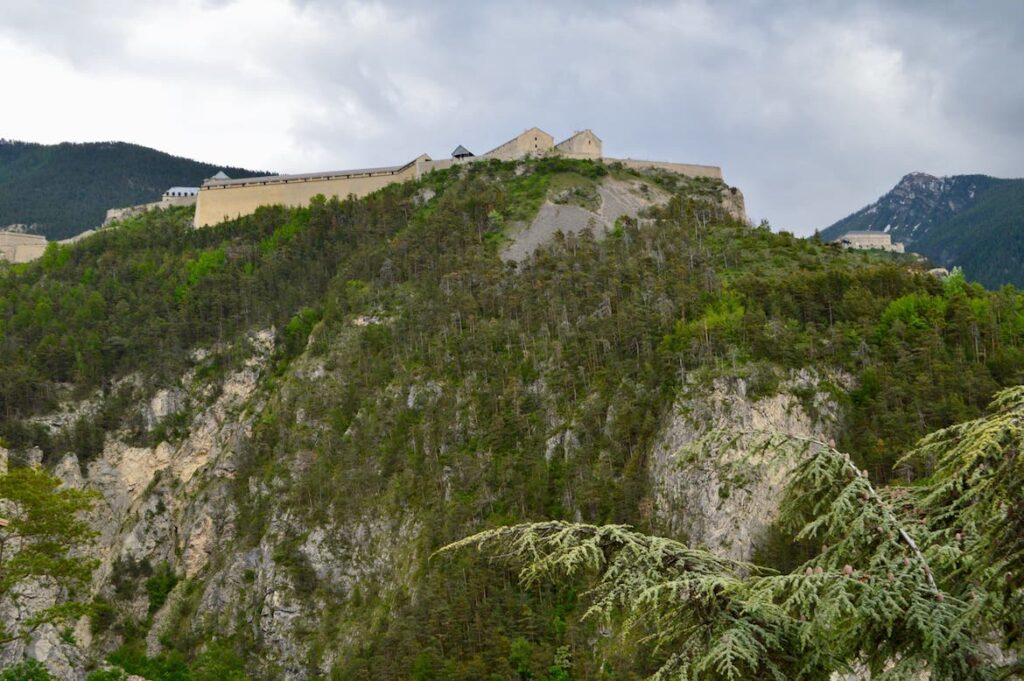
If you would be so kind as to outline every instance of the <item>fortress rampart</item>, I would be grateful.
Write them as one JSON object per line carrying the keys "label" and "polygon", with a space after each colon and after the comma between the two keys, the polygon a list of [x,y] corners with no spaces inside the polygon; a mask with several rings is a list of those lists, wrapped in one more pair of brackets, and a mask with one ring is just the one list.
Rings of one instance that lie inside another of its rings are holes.
{"label": "fortress rampart", "polygon": [[602,159],[609,163],[619,163],[628,168],[639,170],[647,170],[652,169],[665,171],[691,177],[711,177],[719,180],[723,179],[721,168],[716,166],[653,161],[631,159],[606,158]]}
{"label": "fortress rampart", "polygon": [[611,158],[604,158],[602,141],[591,130],[584,130],[557,144],[551,135],[534,127],[480,156],[474,156],[460,146],[456,158],[435,160],[424,154],[404,165],[387,167],[291,175],[282,175],[232,180],[225,177],[208,179],[199,190],[194,225],[204,227],[252,213],[260,206],[268,205],[305,206],[318,194],[343,198],[350,196],[362,197],[393,183],[416,179],[432,170],[448,168],[454,165],[494,159],[506,161],[551,155],[618,162],[632,169],[658,169],[693,177],[703,176],[722,179],[721,169],[713,166]]}
{"label": "fortress rampart", "polygon": [[120,220],[159,208],[167,208],[173,206],[189,206],[196,205],[199,187],[173,187],[164,192],[160,201],[131,206],[107,209],[104,226],[116,220]]}
{"label": "fortress rampart", "polygon": [[417,178],[423,173],[423,156],[403,166],[386,167],[299,175],[286,175],[206,182],[200,191],[196,209],[195,226],[203,227],[252,213],[259,206],[268,205],[305,206],[317,195],[345,197],[351,195],[361,197],[378,190],[390,184]]}
{"label": "fortress rampart", "polygon": [[32,261],[42,256],[47,246],[47,240],[44,236],[10,232],[0,231],[0,260],[16,263],[23,263]]}

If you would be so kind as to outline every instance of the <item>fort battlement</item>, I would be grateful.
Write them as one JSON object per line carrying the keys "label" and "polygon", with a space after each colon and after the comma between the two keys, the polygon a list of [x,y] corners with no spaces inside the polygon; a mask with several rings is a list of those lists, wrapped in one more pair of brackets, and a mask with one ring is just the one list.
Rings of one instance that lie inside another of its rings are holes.
{"label": "fort battlement", "polygon": [[234,180],[221,176],[206,181],[199,190],[196,204],[195,227],[203,227],[252,213],[260,206],[268,205],[305,206],[317,195],[344,197],[362,197],[393,183],[416,179],[433,170],[484,160],[516,160],[529,157],[558,156],[616,162],[633,169],[658,169],[687,176],[722,178],[720,167],[713,166],[603,157],[603,142],[590,130],[580,131],[556,145],[553,136],[534,126],[479,157],[459,145],[450,159],[434,160],[424,154],[403,165],[327,172],[259,177]]}

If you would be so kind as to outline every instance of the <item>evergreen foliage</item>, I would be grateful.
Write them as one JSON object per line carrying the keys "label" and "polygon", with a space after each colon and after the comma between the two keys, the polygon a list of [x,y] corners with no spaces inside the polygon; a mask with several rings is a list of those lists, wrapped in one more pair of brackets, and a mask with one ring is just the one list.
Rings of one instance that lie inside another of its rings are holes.
{"label": "evergreen foliage", "polygon": [[0,670],[0,681],[51,681],[53,678],[42,664],[35,660],[28,660],[26,661]]}
{"label": "evergreen foliage", "polygon": [[7,643],[36,629],[42,624],[72,619],[88,612],[87,606],[76,599],[88,584],[95,562],[82,555],[94,533],[81,515],[90,509],[96,494],[84,491],[58,488],[59,481],[42,470],[31,468],[16,468],[0,477],[0,509],[10,524],[0,527],[0,601],[19,600],[23,588],[36,582],[55,587],[67,595],[67,600],[41,610],[14,626],[7,622],[0,622],[0,644]]}
{"label": "evergreen foliage", "polygon": [[782,512],[783,522],[795,529],[794,539],[821,546],[820,553],[791,573],[779,575],[723,559],[671,540],[638,533],[627,527],[550,522],[517,525],[485,531],[444,547],[445,552],[477,546],[522,565],[518,579],[528,587],[542,580],[568,581],[591,577],[586,617],[596,617],[627,635],[636,633],[663,663],[652,679],[829,678],[832,673],[867,669],[875,679],[913,679],[923,672],[942,679],[1008,678],[1023,671],[1016,659],[1024,650],[1021,623],[1024,601],[1024,547],[1021,516],[1024,471],[1019,454],[1024,440],[1024,387],[1000,392],[986,416],[927,435],[907,457],[928,460],[936,472],[912,486],[876,489],[848,456],[825,443],[778,434],[712,432],[692,448],[745,439],[746,445],[800,458]]}
{"label": "evergreen foliage", "polygon": [[[837,445],[870,473],[872,487],[927,472],[927,460],[896,462],[914,441],[934,429],[979,416],[999,388],[1024,382],[1024,298],[1012,287],[992,293],[957,276],[944,285],[904,257],[847,251],[732,221],[714,201],[726,188],[718,181],[636,173],[592,163],[562,160],[472,164],[393,186],[360,200],[316,200],[306,209],[267,208],[233,222],[194,231],[186,208],[150,214],[50,253],[36,264],[0,268],[0,434],[15,451],[40,445],[50,461],[70,450],[87,462],[110,436],[152,444],[169,431],[140,423],[137,404],[190,371],[212,385],[246,359],[248,334],[273,327],[278,337],[273,367],[261,387],[252,435],[239,441],[233,492],[241,519],[235,552],[269,544],[277,573],[288,579],[287,598],[301,605],[310,676],[331,668],[334,678],[641,678],[662,664],[603,636],[597,621],[583,620],[578,587],[540,583],[522,592],[508,568],[463,552],[427,562],[434,550],[477,530],[536,520],[633,526],[646,535],[655,533],[646,460],[675,399],[720,376],[750,375],[751,397],[773,395],[788,372],[808,368],[844,378],[831,387],[843,416]],[[498,258],[505,225],[534,215],[543,198],[592,201],[585,187],[605,176],[660,185],[674,197],[641,222],[625,219],[611,235],[560,235],[517,266]],[[117,665],[193,674],[204,646],[253,612],[225,613],[223,622],[193,617],[206,587],[202,576],[177,587],[191,594],[175,612],[168,654],[154,661],[142,654],[147,622],[137,622],[121,608],[153,574],[125,574],[124,594],[112,593],[108,630],[126,636]],[[312,528],[323,528],[337,555],[358,556],[366,541],[381,552],[343,583],[320,577],[302,550]],[[230,648],[262,679],[276,676],[267,644],[243,625]],[[788,642],[806,629],[787,618],[783,633],[749,634],[779,655],[770,664],[785,670],[806,662]],[[47,431],[35,418],[65,400],[85,397],[99,404],[69,429]],[[708,621],[724,636],[739,625],[735,609],[723,606]],[[747,590],[749,566],[726,565],[727,582]],[[752,668],[750,659],[715,658],[707,668]],[[809,670],[829,666],[845,639],[841,636]],[[781,606],[765,596],[759,613],[772,618]],[[152,596],[164,595],[168,581],[157,581]],[[714,557],[685,553],[695,565]],[[630,637],[645,636],[639,621]]]}
{"label": "evergreen foliage", "polygon": [[949,268],[960,266],[975,280],[994,290],[1008,283],[1018,287],[1024,286],[1024,234],[1019,217],[1024,209],[1024,179],[1003,179],[982,175],[961,175],[945,178],[924,177],[923,186],[918,185],[920,175],[912,174],[904,178],[894,189],[869,206],[831,225],[820,233],[821,240],[834,241],[850,231],[863,230],[886,231],[892,235],[893,241],[906,243],[908,250],[924,255],[939,265]]}
{"label": "evergreen foliage", "polygon": [[238,168],[217,166],[175,156],[141,146],[119,142],[45,145],[0,139],[0,229],[9,224],[35,225],[38,232],[53,240],[67,238],[100,225],[104,220],[107,209],[158,201],[166,190],[173,186],[200,186],[203,181],[222,169],[235,178],[269,174]]}

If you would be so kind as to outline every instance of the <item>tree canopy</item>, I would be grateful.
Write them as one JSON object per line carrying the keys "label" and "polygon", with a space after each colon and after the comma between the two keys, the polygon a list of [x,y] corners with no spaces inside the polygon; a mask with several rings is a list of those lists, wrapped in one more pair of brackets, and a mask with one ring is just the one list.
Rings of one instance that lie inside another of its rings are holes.
{"label": "tree canopy", "polygon": [[769,433],[713,433],[691,446],[702,447],[721,437],[747,439],[746,446],[758,446],[801,459],[787,487],[782,519],[795,530],[794,540],[820,546],[815,556],[787,575],[724,559],[672,540],[644,535],[622,525],[597,526],[559,521],[517,525],[485,531],[444,547],[447,552],[475,546],[522,565],[518,577],[527,586],[542,580],[590,579],[586,617],[593,617],[650,647],[662,662],[653,679],[828,679],[832,673],[868,669],[876,679],[915,679],[922,671],[943,679],[1009,678],[1022,672],[1024,593],[1024,532],[1022,526],[1024,475],[1024,386],[1000,392],[984,417],[938,431],[922,439],[906,458],[927,461],[935,473],[911,485],[876,489],[847,455],[822,442]]}

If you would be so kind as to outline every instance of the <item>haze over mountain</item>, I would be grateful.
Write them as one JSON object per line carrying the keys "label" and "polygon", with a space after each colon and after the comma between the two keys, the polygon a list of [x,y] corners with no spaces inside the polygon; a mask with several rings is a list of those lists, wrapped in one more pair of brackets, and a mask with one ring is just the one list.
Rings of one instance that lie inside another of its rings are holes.
{"label": "haze over mountain", "polygon": [[196,186],[221,169],[234,178],[268,173],[206,163],[171,155],[154,149],[122,142],[66,143],[48,145],[0,139],[0,229],[15,224],[28,225],[30,230],[53,239],[67,238],[100,225],[107,209],[156,201],[170,186]]}
{"label": "haze over mountain", "polygon": [[822,230],[821,238],[828,241],[837,239],[847,232],[857,230],[880,231],[892,234],[892,241],[904,243],[908,251],[918,252],[944,267],[961,266],[969,277],[993,289],[1010,282],[1019,287],[1024,286],[1024,179],[1003,179],[982,175],[961,175],[942,177],[916,172],[905,175],[894,188],[871,204]]}

